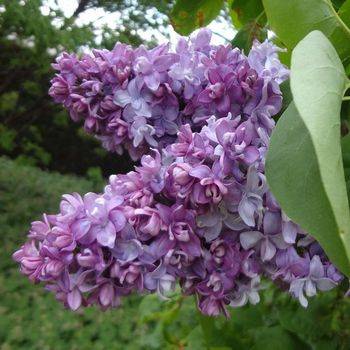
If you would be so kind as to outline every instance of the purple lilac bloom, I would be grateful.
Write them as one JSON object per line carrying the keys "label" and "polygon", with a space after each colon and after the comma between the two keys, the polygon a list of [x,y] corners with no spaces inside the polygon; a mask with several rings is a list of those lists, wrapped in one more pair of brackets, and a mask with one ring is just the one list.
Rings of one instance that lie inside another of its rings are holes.
{"label": "purple lilac bloom", "polygon": [[94,50],[92,54],[85,54],[81,58],[67,53],[61,54],[53,66],[57,73],[52,80],[49,92],[55,102],[60,103],[69,110],[71,117],[74,121],[82,120],[86,131],[97,136],[107,150],[120,153],[126,149],[133,159],[138,159],[152,148],[161,149],[176,141],[176,135],[181,125],[188,124],[194,131],[200,131],[210,116],[214,114],[218,117],[226,117],[228,112],[245,120],[253,113],[252,126],[259,132],[264,126],[268,134],[274,125],[271,117],[277,113],[281,104],[281,94],[278,84],[287,78],[288,70],[279,62],[277,54],[278,49],[269,42],[260,43],[255,42],[251,52],[246,57],[239,49],[228,46],[210,44],[211,34],[209,30],[203,29],[189,39],[180,38],[173,53],[169,44],[161,45],[149,50],[143,46],[136,49],[118,42],[112,50]]}
{"label": "purple lilac bloom", "polygon": [[202,29],[196,37],[179,39],[175,52],[170,52],[167,44],[150,50],[117,44],[113,50],[97,50],[79,59],[75,55],[62,54],[53,67],[60,72],[52,81],[50,93],[56,101],[68,108],[73,120],[83,119],[85,130],[98,135],[107,149],[120,152],[125,147],[134,158],[141,158],[140,165],[127,174],[112,175],[102,194],[63,195],[58,215],[43,215],[42,221],[33,221],[26,243],[12,256],[20,265],[21,272],[34,282],[43,282],[59,301],[72,310],[89,305],[99,305],[103,310],[119,306],[122,298],[132,293],[156,293],[165,300],[178,284],[184,295],[196,295],[199,310],[206,315],[230,314],[227,308],[259,303],[260,278],[268,278],[285,287],[303,306],[307,306],[307,298],[337,286],[343,277],[331,263],[318,243],[285,215],[269,190],[264,173],[265,156],[274,124],[273,116],[279,111],[281,104],[280,83],[288,77],[288,70],[278,61],[277,48],[268,42],[255,43],[248,57],[229,46],[214,46],[210,44],[210,32]]}

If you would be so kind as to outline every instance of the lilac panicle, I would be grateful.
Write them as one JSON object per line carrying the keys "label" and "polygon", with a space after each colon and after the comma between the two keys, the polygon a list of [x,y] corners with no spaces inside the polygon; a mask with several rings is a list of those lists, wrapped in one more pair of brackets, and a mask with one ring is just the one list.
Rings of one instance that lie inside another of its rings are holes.
{"label": "lilac panicle", "polygon": [[217,46],[210,44],[211,34],[209,30],[204,29],[190,39],[180,38],[174,52],[169,49],[170,45],[161,45],[149,50],[142,46],[136,49],[118,42],[112,50],[94,50],[92,54],[86,54],[80,57],[66,53],[61,54],[53,66],[57,73],[51,82],[49,93],[57,103],[64,104],[74,121],[82,121],[87,132],[96,135],[107,150],[121,153],[125,148],[134,159],[138,159],[152,148],[160,149],[174,142],[181,125],[189,124],[194,131],[200,131],[210,116],[224,117],[230,112],[234,116],[242,115],[242,119],[254,114],[257,128],[260,123],[271,123],[265,127],[270,130],[274,125],[269,118],[277,113],[281,104],[281,95],[278,84],[287,78],[288,72],[278,59],[278,49],[269,42],[255,43],[249,55],[245,56],[239,49],[221,45]]}
{"label": "lilac panicle", "polygon": [[288,72],[278,59],[278,49],[268,41],[261,43],[255,42],[248,56],[229,46],[210,45],[210,31],[203,30],[188,40],[181,37],[173,53],[167,44],[148,50],[142,46],[136,49],[118,43],[113,50],[97,50],[80,58],[64,53],[58,59],[54,67],[59,73],[52,81],[50,92],[54,99],[69,109],[73,121],[83,120],[85,129],[99,137],[107,149],[119,152],[125,147],[134,158],[140,158],[140,165],[127,174],[112,175],[103,193],[72,194],[63,196],[57,215],[44,215],[41,221],[33,221],[26,243],[12,256],[20,265],[21,272],[34,282],[43,282],[65,306],[73,310],[90,305],[98,305],[103,309],[118,307],[122,298],[132,293],[156,293],[165,300],[177,285],[185,295],[196,295],[199,311],[208,315],[230,314],[227,308],[259,303],[260,278],[268,278],[285,287],[303,306],[307,306],[307,298],[337,286],[343,277],[331,263],[316,241],[285,215],[269,190],[264,173],[265,157],[274,123],[273,117],[281,107],[279,84],[288,77]]}

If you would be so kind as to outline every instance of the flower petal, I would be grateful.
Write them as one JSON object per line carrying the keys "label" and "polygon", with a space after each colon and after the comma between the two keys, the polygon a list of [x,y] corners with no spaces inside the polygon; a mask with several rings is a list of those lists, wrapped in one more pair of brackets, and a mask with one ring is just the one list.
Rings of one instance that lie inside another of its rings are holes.
{"label": "flower petal", "polygon": [[82,297],[80,292],[78,288],[74,288],[72,291],[67,294],[67,298],[68,306],[72,309],[70,310],[76,311],[81,305],[82,301]]}
{"label": "flower petal", "polygon": [[245,231],[247,232],[242,232],[240,235],[240,242],[243,248],[246,250],[253,248],[260,240],[264,237],[262,233],[258,231]]}

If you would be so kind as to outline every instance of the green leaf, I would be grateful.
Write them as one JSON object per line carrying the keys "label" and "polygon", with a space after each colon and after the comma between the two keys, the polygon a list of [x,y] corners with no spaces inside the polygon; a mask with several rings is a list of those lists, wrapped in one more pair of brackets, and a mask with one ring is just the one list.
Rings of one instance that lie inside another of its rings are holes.
{"label": "green leaf", "polygon": [[297,45],[292,55],[291,80],[291,88],[294,100],[280,119],[272,136],[270,147],[267,157],[266,169],[267,179],[271,189],[287,215],[318,240],[332,262],[346,275],[350,276],[350,217],[344,175],[340,143],[340,110],[346,79],[343,67],[335,50],[325,36],[320,31],[314,31],[308,35]]}
{"label": "green leaf", "polygon": [[15,148],[16,144],[15,143],[15,139],[17,134],[16,131],[5,126],[4,124],[0,124],[0,150],[11,151]]}
{"label": "green leaf", "polygon": [[205,337],[201,326],[199,325],[198,325],[190,332],[186,340],[187,346],[188,349],[195,350],[201,350],[206,348]]}
{"label": "green leaf", "polygon": [[220,11],[223,7],[224,0],[198,0],[194,1],[184,0],[177,0],[171,12],[170,17],[171,23],[174,27],[175,31],[182,35],[188,35],[194,30],[200,27],[206,26],[208,24],[219,15]]}
{"label": "green leaf", "polygon": [[343,159],[343,163],[345,168],[350,168],[350,134],[347,135],[341,139],[342,153]]}
{"label": "green leaf", "polygon": [[[334,311],[335,305],[334,293],[329,292],[315,298],[311,299],[307,309],[303,308],[296,302],[290,302],[282,306],[278,307],[278,311],[277,311],[280,324],[286,330],[294,334],[304,342],[309,344],[313,344],[322,340],[325,341],[332,327],[332,318],[334,318]],[[331,346],[327,349],[339,349],[339,346]]]}
{"label": "green leaf", "polygon": [[232,41],[232,45],[241,49],[247,54],[250,50],[252,46],[254,40],[256,39],[260,41],[264,41],[267,36],[267,30],[264,29],[261,25],[254,21],[253,21],[244,25],[237,33]]}
{"label": "green leaf", "polygon": [[[349,124],[350,120],[350,101],[345,101],[342,103],[341,110],[341,117],[343,121],[346,121],[347,129],[349,129],[350,128]],[[344,135],[347,133],[343,134]]]}
{"label": "green leaf", "polygon": [[332,2],[332,4],[337,11],[338,11],[340,7],[341,7],[345,0],[331,0]]}
{"label": "green leaf", "polygon": [[346,26],[350,27],[350,0],[346,0],[340,8],[338,12],[339,17],[340,17]]}
{"label": "green leaf", "polygon": [[282,41],[289,49],[293,49],[301,39],[305,37],[310,32],[314,30],[319,30],[324,33],[333,44],[342,60],[345,60],[350,57],[350,30],[339,17],[335,11],[330,0],[263,0],[264,6],[271,29],[277,34]]}
{"label": "green leaf", "polygon": [[229,3],[231,18],[235,27],[240,29],[235,36],[232,42],[232,45],[241,49],[248,53],[251,48],[253,41],[256,39],[263,42],[267,36],[267,31],[265,27],[266,21],[266,17],[261,0],[230,0]]}
{"label": "green leaf", "polygon": [[279,37],[275,36],[272,37],[272,42],[277,46],[284,49],[284,50],[279,52],[278,56],[280,61],[285,65],[288,67],[290,67],[291,59],[291,50],[288,50],[285,45],[280,39]]}
{"label": "green leaf", "polygon": [[234,0],[229,0],[227,1],[229,12],[229,13],[231,20],[232,23],[235,28],[238,29],[242,27],[242,23],[240,22],[239,17],[237,12],[233,10],[233,6]]}
{"label": "green leaf", "polygon": [[266,22],[266,17],[264,14],[264,9],[261,0],[230,0],[228,3],[231,17],[236,28],[239,28],[250,22],[255,21],[257,18],[259,23],[263,26]]}
{"label": "green leaf", "polygon": [[282,111],[286,110],[290,103],[292,102],[293,98],[290,86],[290,80],[288,79],[281,84],[280,87],[282,94],[283,99],[282,102],[282,106],[281,111]]}
{"label": "green leaf", "polygon": [[290,350],[298,349],[301,350],[308,350],[311,348],[297,338],[286,331],[280,326],[274,326],[272,327],[264,327],[256,330],[255,337],[256,337],[254,346],[250,349],[255,350],[277,349]]}
{"label": "green leaf", "polygon": [[349,202],[350,200],[350,134],[349,134],[344,137],[341,140],[342,153],[344,170],[345,174],[345,178],[348,196]]}
{"label": "green leaf", "polygon": [[290,218],[299,223],[302,228],[314,236],[325,250],[333,263],[349,276],[349,260],[340,237],[334,213],[324,188],[315,149],[313,145],[311,135],[293,103],[290,104],[279,120],[271,138],[268,155],[266,161],[266,172],[267,180],[272,192],[275,196],[284,210]]}
{"label": "green leaf", "polygon": [[326,193],[333,210],[339,234],[349,258],[350,254],[350,217],[343,170],[340,141],[340,112],[344,91],[347,81],[344,69],[334,48],[324,35],[319,30],[311,33],[299,43],[292,55],[291,86],[295,104],[303,120],[311,135],[317,156],[321,176]]}

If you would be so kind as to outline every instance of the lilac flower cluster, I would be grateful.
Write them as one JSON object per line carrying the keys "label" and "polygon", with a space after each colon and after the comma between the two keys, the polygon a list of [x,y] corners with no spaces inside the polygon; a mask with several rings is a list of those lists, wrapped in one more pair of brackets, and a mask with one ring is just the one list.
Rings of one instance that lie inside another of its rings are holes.
{"label": "lilac flower cluster", "polygon": [[[229,112],[234,116],[249,116],[257,109],[264,112],[268,117],[277,113],[280,107],[281,99],[278,83],[287,77],[288,71],[282,67],[278,59],[275,47],[267,42],[261,45],[255,44],[247,58],[239,49],[233,49],[229,46],[218,46],[210,45],[211,34],[209,30],[203,30],[189,40],[182,38],[178,41],[175,52],[171,52],[169,44],[149,50],[142,46],[136,49],[118,42],[113,50],[94,50],[92,55],[86,54],[80,59],[75,55],[63,53],[53,66],[58,72],[52,83],[49,93],[57,103],[62,103],[69,111],[73,121],[83,120],[85,131],[97,135],[106,149],[120,153],[125,147],[133,159],[138,159],[152,148],[162,149],[176,140],[176,135],[181,125],[188,124],[196,131],[200,131],[206,120],[213,114],[219,117],[226,116]],[[273,79],[266,79],[267,73]]]}
{"label": "lilac flower cluster", "polygon": [[51,93],[69,108],[74,119],[84,118],[86,128],[102,137],[115,146],[123,144],[133,154],[138,156],[153,147],[134,170],[124,175],[112,175],[102,194],[89,193],[82,197],[76,193],[63,196],[58,215],[44,215],[42,221],[33,222],[27,241],[14,255],[23,273],[35,282],[44,282],[60,301],[73,310],[97,303],[103,309],[119,306],[121,297],[134,293],[156,293],[165,299],[177,285],[185,295],[196,295],[200,311],[208,315],[229,314],[226,308],[259,303],[260,277],[267,277],[289,291],[305,307],[308,303],[306,298],[335,287],[344,278],[330,262],[318,243],[285,215],[268,189],[264,173],[265,156],[274,124],[272,116],[279,111],[281,103],[280,83],[288,76],[288,72],[278,59],[277,48],[268,42],[255,43],[247,58],[238,50],[223,46],[210,46],[208,31],[204,30],[188,42],[181,38],[174,54],[165,45],[149,51],[142,48],[135,50],[119,44],[111,51],[95,51],[95,58],[86,55],[80,62],[75,56],[62,55],[56,67],[62,72],[54,80]]}

